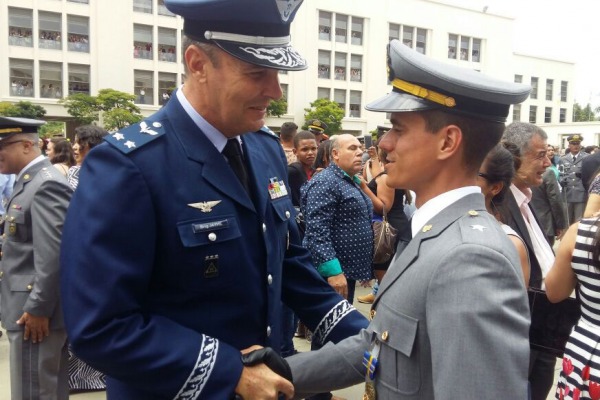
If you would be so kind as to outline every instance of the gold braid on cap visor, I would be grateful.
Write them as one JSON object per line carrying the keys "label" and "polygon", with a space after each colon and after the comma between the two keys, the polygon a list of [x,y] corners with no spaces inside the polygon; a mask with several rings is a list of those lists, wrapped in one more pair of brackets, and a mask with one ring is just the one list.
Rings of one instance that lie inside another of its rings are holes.
{"label": "gold braid on cap visor", "polygon": [[22,128],[6,128],[4,129],[0,129],[0,134],[7,133],[19,133],[23,132]]}
{"label": "gold braid on cap visor", "polygon": [[456,107],[456,102],[454,98],[442,94],[434,91],[412,83],[397,78],[392,81],[393,87],[397,89],[415,96],[440,104],[447,107]]}

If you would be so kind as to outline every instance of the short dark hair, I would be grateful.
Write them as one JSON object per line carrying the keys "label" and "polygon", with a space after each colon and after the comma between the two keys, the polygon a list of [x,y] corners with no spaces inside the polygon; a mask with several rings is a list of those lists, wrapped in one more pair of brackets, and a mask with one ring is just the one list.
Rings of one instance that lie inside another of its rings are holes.
{"label": "short dark hair", "polygon": [[486,155],[494,146],[498,144],[503,133],[505,125],[503,123],[485,120],[467,116],[448,113],[441,110],[430,110],[421,112],[426,124],[426,129],[433,133],[438,131],[444,127],[450,125],[457,125],[461,130],[463,135],[464,163],[467,168],[474,171],[480,167]]}
{"label": "short dark hair", "polygon": [[315,136],[312,132],[306,131],[299,131],[294,137],[293,143],[295,148],[298,148],[300,141],[305,140],[313,140],[317,141]]}
{"label": "short dark hair", "polygon": [[95,125],[84,125],[76,128],[75,131],[76,142],[79,146],[84,147],[91,149],[102,142],[104,137],[109,133],[105,130]]}
{"label": "short dark hair", "polygon": [[52,164],[63,163],[70,167],[75,165],[76,163],[71,143],[67,140],[63,138],[51,138],[49,142],[52,142],[54,146],[53,151],[54,151],[54,155],[51,160],[50,160]]}
{"label": "short dark hair", "polygon": [[293,122],[285,122],[281,127],[280,131],[280,135],[281,139],[287,141],[291,140],[294,136],[294,132],[296,132],[298,128],[297,124]]}
{"label": "short dark hair", "polygon": [[510,142],[501,142],[493,148],[487,155],[485,159],[486,168],[485,172],[486,176],[484,178],[491,183],[495,183],[499,182],[503,183],[503,188],[493,199],[495,204],[503,202],[504,197],[510,186],[518,164],[515,159],[519,153],[518,147],[514,144]]}

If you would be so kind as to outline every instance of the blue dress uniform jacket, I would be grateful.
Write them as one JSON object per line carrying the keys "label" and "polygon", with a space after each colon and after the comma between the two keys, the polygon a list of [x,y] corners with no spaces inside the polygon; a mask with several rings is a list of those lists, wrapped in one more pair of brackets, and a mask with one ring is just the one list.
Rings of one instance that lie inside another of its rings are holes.
{"label": "blue dress uniform jacket", "polygon": [[316,333],[316,340],[336,342],[366,326],[367,320],[328,286],[311,263],[308,251],[300,246],[294,207],[281,185],[287,185],[287,165],[280,143],[272,134],[260,131],[242,136],[253,200],[247,194],[224,158],[193,122],[174,95],[167,105],[148,120],[111,135],[88,154],[80,174],[80,183],[71,203],[66,221],[62,253],[65,320],[70,340],[76,354],[95,368],[106,373],[109,399],[226,399],[232,397],[242,370],[240,350],[255,344],[280,349],[281,331],[281,299]]}

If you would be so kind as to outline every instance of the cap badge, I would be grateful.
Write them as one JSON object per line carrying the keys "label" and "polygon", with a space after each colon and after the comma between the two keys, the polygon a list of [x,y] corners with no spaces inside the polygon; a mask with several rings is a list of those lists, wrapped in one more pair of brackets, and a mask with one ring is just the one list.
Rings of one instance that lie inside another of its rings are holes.
{"label": "cap badge", "polygon": [[275,0],[280,13],[282,21],[287,22],[294,11],[298,7],[299,7],[303,0]]}
{"label": "cap badge", "polygon": [[202,213],[207,213],[211,212],[213,208],[221,202],[221,200],[217,200],[215,201],[210,201],[204,202],[192,203],[188,204],[188,206],[199,209]]}

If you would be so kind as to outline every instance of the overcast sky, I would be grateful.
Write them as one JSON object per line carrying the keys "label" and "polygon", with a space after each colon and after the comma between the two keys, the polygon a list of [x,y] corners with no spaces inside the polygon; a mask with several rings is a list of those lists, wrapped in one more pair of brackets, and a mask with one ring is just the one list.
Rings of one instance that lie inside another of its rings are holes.
{"label": "overcast sky", "polygon": [[574,90],[575,100],[579,103],[584,105],[591,102],[594,107],[600,106],[600,0],[571,0],[567,1],[545,0],[445,0],[451,3],[455,3],[482,10],[486,6],[490,12],[513,16],[515,20],[515,29],[513,41],[513,47],[516,52],[575,62],[576,81]]}

